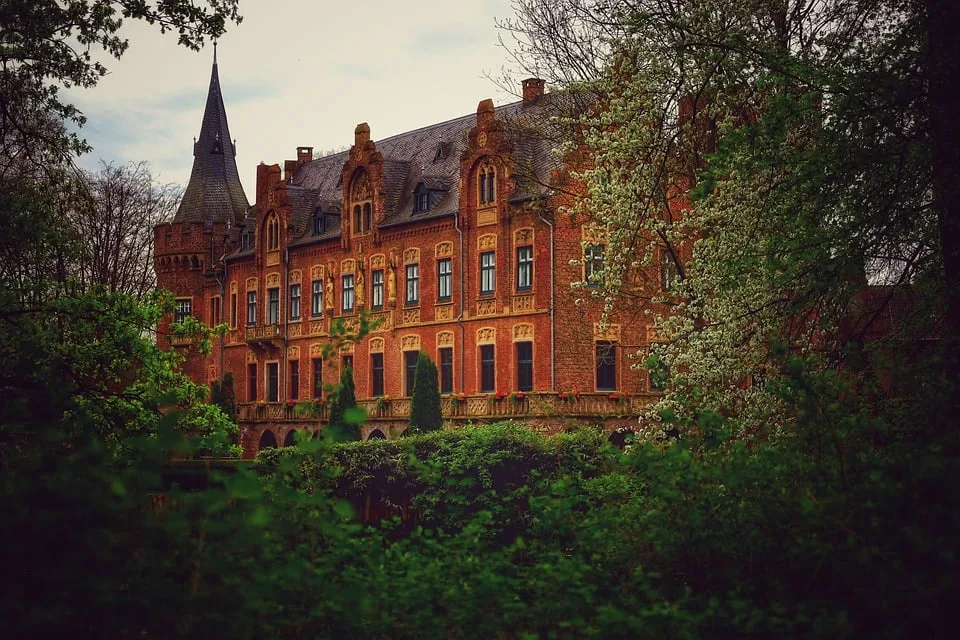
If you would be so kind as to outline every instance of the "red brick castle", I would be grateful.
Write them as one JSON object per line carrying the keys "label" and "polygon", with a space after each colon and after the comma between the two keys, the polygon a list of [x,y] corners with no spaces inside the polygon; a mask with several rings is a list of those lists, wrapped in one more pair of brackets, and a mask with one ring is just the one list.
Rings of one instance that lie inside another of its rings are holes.
{"label": "red brick castle", "polygon": [[[338,381],[340,367],[352,366],[358,400],[371,416],[363,429],[364,438],[394,438],[406,428],[416,354],[424,350],[438,365],[444,417],[454,423],[518,417],[540,431],[556,431],[568,422],[589,420],[611,428],[635,423],[638,410],[654,396],[647,370],[636,367],[653,337],[642,314],[600,325],[600,308],[587,291],[604,255],[604,233],[558,212],[570,188],[566,163],[558,159],[551,141],[530,125],[545,122],[561,98],[545,93],[541,79],[523,81],[523,100],[495,108],[490,99],[481,101],[475,113],[381,140],[373,139],[368,124],[357,125],[352,149],[314,160],[312,147],[297,147],[297,159],[258,168],[254,205],[250,205],[240,183],[215,60],[189,184],[174,220],[155,228],[155,263],[159,286],[176,294],[178,319],[190,314],[211,325],[226,323],[231,329],[206,358],[182,341],[172,340],[172,348],[185,350],[185,369],[194,380],[209,384],[231,371],[233,375],[246,456],[263,447],[291,444],[295,431],[322,429],[326,420],[295,416],[294,403],[319,397],[324,384]],[[379,326],[359,342],[340,345],[333,358],[322,358],[334,319],[355,326],[361,310],[380,320]],[[168,339],[169,320],[160,327],[161,341]],[[571,282],[586,282],[587,288],[571,289]]]}

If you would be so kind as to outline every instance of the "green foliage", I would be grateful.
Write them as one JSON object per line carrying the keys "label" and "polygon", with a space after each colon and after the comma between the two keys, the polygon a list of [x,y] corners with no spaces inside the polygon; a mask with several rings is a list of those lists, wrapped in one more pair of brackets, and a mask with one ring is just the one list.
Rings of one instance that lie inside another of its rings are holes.
{"label": "green foliage", "polygon": [[411,433],[423,433],[442,429],[442,415],[440,403],[440,395],[438,383],[438,374],[436,366],[427,354],[421,351],[418,356],[414,377],[409,427]]}
{"label": "green foliage", "polygon": [[365,419],[365,412],[357,407],[355,395],[355,387],[351,368],[344,368],[341,374],[340,381],[330,405],[330,416],[327,428],[329,438],[336,442],[361,440],[360,425]]}
{"label": "green foliage", "polygon": [[233,374],[228,371],[224,375],[222,380],[215,380],[211,386],[211,393],[210,400],[211,404],[218,406],[229,419],[235,420],[236,416],[236,399]]}

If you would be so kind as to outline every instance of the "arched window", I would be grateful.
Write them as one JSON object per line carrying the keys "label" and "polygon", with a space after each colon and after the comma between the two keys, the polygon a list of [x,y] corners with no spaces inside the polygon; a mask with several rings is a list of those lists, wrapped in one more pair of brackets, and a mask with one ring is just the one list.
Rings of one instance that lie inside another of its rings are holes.
{"label": "arched window", "polygon": [[350,191],[353,208],[353,233],[356,235],[370,233],[372,226],[372,191],[367,173],[361,169],[355,175],[352,182]]}
{"label": "arched window", "polygon": [[494,166],[487,161],[484,161],[478,170],[477,182],[478,190],[478,203],[482,206],[490,206],[496,203],[496,172]]}
{"label": "arched window", "polygon": [[279,226],[279,220],[276,214],[270,214],[267,220],[266,226],[267,244],[268,250],[275,250],[279,249],[279,239],[280,235]]}

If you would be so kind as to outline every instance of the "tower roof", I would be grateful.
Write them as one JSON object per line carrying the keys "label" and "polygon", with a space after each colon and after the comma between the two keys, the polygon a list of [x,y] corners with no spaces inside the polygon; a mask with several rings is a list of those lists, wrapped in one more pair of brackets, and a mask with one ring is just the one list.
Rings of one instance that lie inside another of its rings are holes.
{"label": "tower roof", "polygon": [[239,178],[235,155],[235,146],[230,136],[221,90],[215,49],[210,83],[199,137],[195,140],[193,152],[194,158],[190,179],[174,219],[175,222],[237,222],[242,219],[249,205]]}

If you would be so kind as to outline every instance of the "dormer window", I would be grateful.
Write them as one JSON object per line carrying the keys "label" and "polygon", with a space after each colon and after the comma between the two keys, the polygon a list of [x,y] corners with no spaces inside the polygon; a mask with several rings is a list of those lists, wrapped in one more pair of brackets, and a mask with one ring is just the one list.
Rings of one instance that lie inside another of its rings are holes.
{"label": "dormer window", "polygon": [[489,206],[494,204],[496,199],[496,173],[494,167],[486,160],[480,167],[478,171],[477,188],[478,186],[478,201],[481,206]]}
{"label": "dormer window", "polygon": [[313,235],[318,235],[323,234],[326,230],[326,215],[318,208],[314,214],[313,219]]}
{"label": "dormer window", "polygon": [[413,213],[420,213],[428,211],[431,205],[430,191],[426,188],[421,181],[414,193],[414,206]]}
{"label": "dormer window", "polygon": [[266,224],[267,246],[267,250],[275,250],[279,249],[279,244],[280,230],[278,217],[273,213],[269,215]]}
{"label": "dormer window", "polygon": [[353,216],[352,223],[353,232],[355,235],[369,233],[372,227],[372,190],[370,186],[368,175],[365,171],[361,170],[354,177],[351,189],[351,200],[353,204],[352,211]]}
{"label": "dormer window", "polygon": [[253,248],[254,244],[254,233],[252,229],[244,229],[241,233],[241,250],[249,250]]}

